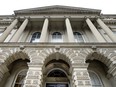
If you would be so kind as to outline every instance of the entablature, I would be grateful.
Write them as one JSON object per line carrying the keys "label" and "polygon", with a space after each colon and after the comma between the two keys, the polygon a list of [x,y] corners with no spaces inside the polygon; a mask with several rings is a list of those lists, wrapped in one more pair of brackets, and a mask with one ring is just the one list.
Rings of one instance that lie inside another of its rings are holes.
{"label": "entablature", "polygon": [[14,43],[16,42],[9,42],[7,43],[0,43],[0,48],[7,47],[22,47],[26,48],[24,47],[29,48],[54,48],[58,47],[63,48],[94,48],[92,47],[101,48],[116,48],[116,43],[67,43],[69,42],[65,43],[67,42],[63,43],[35,43],[21,42],[16,43],[18,42]]}

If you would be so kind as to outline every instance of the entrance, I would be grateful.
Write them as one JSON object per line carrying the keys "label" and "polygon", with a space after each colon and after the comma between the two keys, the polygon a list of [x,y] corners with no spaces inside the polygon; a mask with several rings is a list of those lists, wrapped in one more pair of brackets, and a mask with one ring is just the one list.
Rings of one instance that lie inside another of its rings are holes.
{"label": "entrance", "polygon": [[65,84],[61,83],[48,83],[47,82],[46,87],[68,87],[68,84],[63,83]]}
{"label": "entrance", "polygon": [[69,80],[68,76],[69,78],[69,70],[70,66],[64,61],[60,59],[58,60],[54,59],[50,61],[45,65],[45,68],[43,72],[44,72],[43,76],[44,75],[43,81],[44,83],[43,82],[44,87],[69,87],[70,83]]}

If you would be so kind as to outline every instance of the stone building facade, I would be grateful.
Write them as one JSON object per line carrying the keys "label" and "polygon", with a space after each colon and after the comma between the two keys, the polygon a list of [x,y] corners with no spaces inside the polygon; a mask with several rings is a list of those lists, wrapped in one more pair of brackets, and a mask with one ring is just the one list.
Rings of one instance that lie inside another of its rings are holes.
{"label": "stone building facade", "polygon": [[116,87],[116,29],[116,15],[102,14],[101,10],[75,7],[65,6],[60,6],[57,5],[53,6],[49,6],[29,9],[19,10],[14,11],[14,15],[1,15],[0,18],[0,58],[0,87]]}

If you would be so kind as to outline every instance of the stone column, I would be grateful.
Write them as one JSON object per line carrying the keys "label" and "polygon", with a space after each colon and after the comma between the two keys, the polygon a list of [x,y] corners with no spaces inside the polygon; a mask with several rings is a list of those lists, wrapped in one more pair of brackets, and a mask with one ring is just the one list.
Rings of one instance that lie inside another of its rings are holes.
{"label": "stone column", "polygon": [[18,22],[18,20],[16,18],[10,25],[10,27],[9,25],[3,33],[1,37],[0,35],[0,42],[4,42],[4,41],[10,33],[14,27],[15,27]]}
{"label": "stone column", "polygon": [[43,87],[42,84],[42,65],[39,65],[35,63],[30,63],[28,64],[29,68],[29,71],[28,69],[27,75],[25,80],[24,87]]}
{"label": "stone column", "polygon": [[73,31],[71,25],[70,21],[67,17],[65,21],[67,32],[69,42],[75,42]]}
{"label": "stone column", "polygon": [[40,42],[45,42],[48,34],[48,26],[49,20],[46,18],[44,21],[44,22],[41,34],[40,38]]}
{"label": "stone column", "polygon": [[11,42],[17,42],[19,39],[25,28],[28,23],[28,19],[25,19],[21,26],[20,27],[15,34],[11,40]]}
{"label": "stone column", "polygon": [[85,63],[83,67],[83,64],[78,65],[80,66],[76,65],[74,67],[72,66],[73,67],[72,74],[72,79],[73,87],[92,87],[91,84],[91,82],[88,71],[87,70],[88,65],[86,64]]}
{"label": "stone column", "polygon": [[105,32],[106,32],[113,42],[116,42],[116,37],[106,24],[100,19],[98,17],[97,22]]}
{"label": "stone column", "polygon": [[91,19],[87,18],[86,21],[87,24],[94,35],[99,42],[106,42],[102,36],[101,35],[93,24],[90,20]]}

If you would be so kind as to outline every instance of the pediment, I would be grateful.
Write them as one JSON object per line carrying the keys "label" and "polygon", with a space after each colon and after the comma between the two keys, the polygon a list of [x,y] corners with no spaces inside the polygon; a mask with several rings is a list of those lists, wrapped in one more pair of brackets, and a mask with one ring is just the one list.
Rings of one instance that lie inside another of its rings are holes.
{"label": "pediment", "polygon": [[56,5],[52,6],[48,6],[35,8],[28,9],[18,10],[14,11],[16,15],[17,14],[30,14],[34,13],[39,14],[56,14],[54,13],[58,14],[63,13],[69,14],[68,13],[72,14],[85,13],[94,14],[92,13],[96,14],[100,14],[101,10],[95,9],[83,8],[77,7],[65,6]]}

